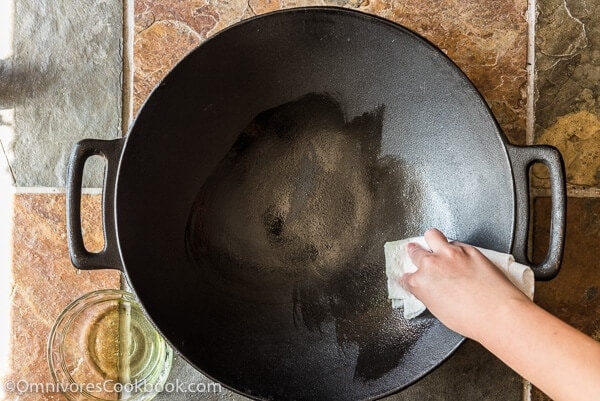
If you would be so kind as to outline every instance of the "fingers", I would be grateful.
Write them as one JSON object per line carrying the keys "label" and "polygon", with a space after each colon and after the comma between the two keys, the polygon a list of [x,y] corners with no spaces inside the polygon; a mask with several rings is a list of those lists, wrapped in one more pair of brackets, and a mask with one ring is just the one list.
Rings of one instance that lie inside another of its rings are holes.
{"label": "fingers", "polygon": [[[406,249],[409,257],[414,264],[420,270],[423,265],[424,258],[433,257],[432,253],[438,251],[445,246],[448,246],[448,241],[445,235],[437,229],[431,228],[425,232],[424,236],[426,242],[431,249],[431,251],[427,250],[417,243],[408,243]],[[403,287],[412,293],[414,289],[416,277],[414,277],[415,273],[407,273],[402,276],[400,280]]]}
{"label": "fingers", "polygon": [[448,246],[448,241],[444,234],[440,231],[434,228],[431,228],[426,231],[424,235],[425,240],[428,245],[431,249],[431,252],[416,243],[409,243],[407,246],[407,252],[411,260],[417,267],[421,267],[422,262],[425,257],[430,256],[432,252],[438,251],[444,246]]}
{"label": "fingers", "polygon": [[420,267],[422,262],[423,258],[432,253],[430,252],[419,245],[419,244],[410,242],[412,243],[407,244],[407,252],[411,260],[415,266]]}
{"label": "fingers", "polygon": [[410,292],[411,293],[413,292],[414,284],[414,279],[413,277],[414,273],[404,273],[400,278],[400,283],[404,289]]}
{"label": "fingers", "polygon": [[429,246],[433,252],[437,252],[439,249],[448,244],[448,241],[445,235],[440,231],[434,228],[430,228],[425,232],[424,237],[426,242]]}

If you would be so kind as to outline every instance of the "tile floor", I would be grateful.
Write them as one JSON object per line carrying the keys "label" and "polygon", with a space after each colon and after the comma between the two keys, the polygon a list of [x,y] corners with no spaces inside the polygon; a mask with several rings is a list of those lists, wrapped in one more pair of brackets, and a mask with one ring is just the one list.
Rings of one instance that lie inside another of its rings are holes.
{"label": "tile floor", "polygon": [[[134,0],[124,3],[112,0],[89,2],[78,0],[0,0],[0,14],[9,20],[0,31],[0,169],[0,233],[0,331],[0,382],[5,383],[10,379],[49,382],[44,348],[50,325],[61,309],[78,296],[95,288],[118,287],[120,277],[114,272],[81,272],[70,267],[65,242],[63,189],[67,156],[74,141],[87,137],[108,138],[120,136],[127,124],[129,103],[136,112],[156,82],[187,52],[228,25],[260,13],[301,5],[332,5],[348,7],[383,16],[411,28],[444,50],[468,75],[486,99],[511,142],[521,144],[548,143],[559,147],[566,161],[569,194],[566,248],[562,270],[557,279],[537,285],[536,302],[600,341],[600,269],[598,247],[600,240],[600,35],[599,0],[539,0],[529,13],[527,0],[410,0],[406,1],[386,0]],[[408,390],[388,398],[392,400],[486,400],[494,401],[548,400],[541,392],[530,388],[513,372],[477,344],[468,341],[449,361]],[[543,173],[536,172],[533,191],[533,257],[540,258],[547,242],[549,199]],[[89,247],[101,247],[101,232],[97,223],[101,196],[93,193],[84,198],[84,226]],[[179,359],[172,373],[191,380],[204,380]],[[535,86],[528,86],[528,45],[535,48]],[[59,393],[27,392],[18,399],[37,400],[63,399]],[[102,167],[89,168],[87,186],[100,187]],[[133,48],[133,80],[129,83],[128,68],[122,64],[130,58],[120,50]],[[206,400],[244,399],[226,392],[205,396]],[[533,17],[537,13],[535,41],[527,40]],[[161,394],[158,399],[171,400],[187,399],[183,394]],[[122,87],[132,86],[131,98],[122,98]],[[16,400],[17,395],[0,391],[0,399]],[[131,37],[122,28],[131,16]]]}

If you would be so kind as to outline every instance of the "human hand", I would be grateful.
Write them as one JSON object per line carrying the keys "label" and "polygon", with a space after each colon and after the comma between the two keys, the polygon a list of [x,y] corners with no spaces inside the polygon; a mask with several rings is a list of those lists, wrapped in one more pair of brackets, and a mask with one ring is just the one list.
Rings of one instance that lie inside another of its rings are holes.
{"label": "human hand", "polygon": [[426,305],[430,312],[449,328],[463,335],[477,340],[482,328],[490,318],[492,314],[503,306],[514,301],[521,302],[530,302],[526,296],[510,283],[503,273],[476,248],[459,242],[449,242],[442,232],[436,229],[429,229],[425,234],[425,240],[432,250],[431,252],[414,243],[408,244],[407,250],[410,258],[419,269],[414,273],[405,274],[401,279],[402,285]]}
{"label": "human hand", "polygon": [[597,401],[600,393],[600,343],[565,323],[533,303],[509,281],[499,269],[474,247],[457,242],[448,243],[447,239],[439,230],[431,229],[425,233],[425,240],[432,250],[428,251],[417,244],[408,244],[407,248],[409,256],[418,269],[415,273],[405,274],[401,280],[404,287],[422,301],[437,318],[449,328],[480,343],[515,371],[555,400]]}

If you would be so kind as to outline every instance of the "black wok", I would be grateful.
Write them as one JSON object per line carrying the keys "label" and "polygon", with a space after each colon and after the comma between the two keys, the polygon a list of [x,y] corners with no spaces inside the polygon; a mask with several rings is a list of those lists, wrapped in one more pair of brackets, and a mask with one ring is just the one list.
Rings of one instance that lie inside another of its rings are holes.
{"label": "black wok", "polygon": [[[182,60],[150,95],[126,138],[111,141],[85,140],[75,145],[69,169],[67,204],[69,243],[73,264],[80,269],[115,268],[123,271],[153,323],[173,346],[199,370],[233,390],[258,399],[321,400],[360,400],[377,398],[406,387],[436,367],[456,349],[463,339],[427,314],[408,322],[386,300],[383,242],[421,234],[427,227],[436,226],[455,239],[512,254],[527,264],[528,168],[533,162],[544,162],[550,170],[553,200],[551,241],[546,261],[534,267],[537,279],[549,279],[557,273],[562,255],[565,214],[564,175],[560,153],[548,146],[517,147],[508,143],[483,99],[465,76],[444,54],[413,32],[380,18],[340,8],[305,8],[278,12],[246,20],[214,36]],[[106,248],[97,254],[86,251],[81,237],[80,216],[81,175],[86,158],[98,154],[107,158],[103,211]]]}

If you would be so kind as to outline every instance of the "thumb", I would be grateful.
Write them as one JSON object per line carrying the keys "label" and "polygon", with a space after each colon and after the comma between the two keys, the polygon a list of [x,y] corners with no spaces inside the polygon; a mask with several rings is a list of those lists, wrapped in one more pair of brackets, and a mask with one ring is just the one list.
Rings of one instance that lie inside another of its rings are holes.
{"label": "thumb", "polygon": [[414,276],[415,273],[404,273],[399,279],[399,281],[403,288],[409,292],[412,293],[412,289],[413,289],[415,284],[414,281],[415,281]]}
{"label": "thumb", "polygon": [[410,242],[407,246],[407,253],[410,259],[417,268],[420,268],[424,258],[431,255],[431,252],[427,250],[418,244]]}
{"label": "thumb", "polygon": [[414,296],[423,303],[424,289],[420,282],[422,281],[422,274],[419,274],[419,271],[412,273],[406,273],[400,277],[400,283],[404,289]]}

